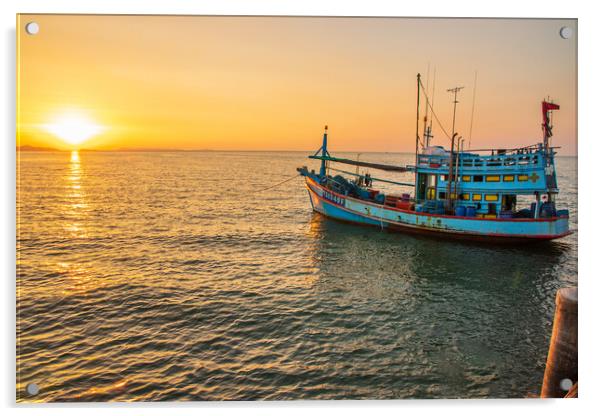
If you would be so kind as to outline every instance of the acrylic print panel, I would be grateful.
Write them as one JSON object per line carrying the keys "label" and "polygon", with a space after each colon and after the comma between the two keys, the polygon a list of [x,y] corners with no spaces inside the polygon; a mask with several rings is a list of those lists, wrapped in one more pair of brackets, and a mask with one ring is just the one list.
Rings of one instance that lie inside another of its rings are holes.
{"label": "acrylic print panel", "polygon": [[[577,288],[576,20],[65,15],[18,15],[17,158],[17,355],[16,394],[18,402],[154,401],[561,397],[576,386],[576,314],[555,312],[559,288]],[[569,362],[554,360],[569,345]]]}

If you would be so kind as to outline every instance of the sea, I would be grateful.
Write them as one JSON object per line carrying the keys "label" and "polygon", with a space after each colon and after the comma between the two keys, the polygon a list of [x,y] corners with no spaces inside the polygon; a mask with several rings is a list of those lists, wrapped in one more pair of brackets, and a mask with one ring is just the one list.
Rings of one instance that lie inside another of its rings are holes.
{"label": "sea", "polygon": [[[539,395],[551,334],[557,289],[577,285],[577,233],[548,244],[506,246],[469,243],[411,235],[339,222],[312,212],[306,188],[295,170],[300,166],[318,167],[304,152],[20,152],[17,157],[17,238],[16,397],[18,402],[271,400],[412,399],[463,398],[525,398]],[[577,157],[558,157],[559,208],[569,208],[571,229],[577,230]],[[413,155],[397,153],[362,153],[360,159],[405,165],[413,163]],[[374,170],[372,176],[411,181],[409,174],[381,174]],[[33,396],[26,391],[33,384],[40,390]],[[336,154],[355,159],[356,153]],[[385,183],[385,191],[396,187]]]}

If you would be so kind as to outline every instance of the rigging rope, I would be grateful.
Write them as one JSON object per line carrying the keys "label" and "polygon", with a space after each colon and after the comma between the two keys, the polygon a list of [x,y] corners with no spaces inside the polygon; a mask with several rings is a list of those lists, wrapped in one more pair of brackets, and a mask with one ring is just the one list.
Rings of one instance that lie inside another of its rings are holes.
{"label": "rigging rope", "polygon": [[472,107],[470,123],[469,138],[469,150],[471,147],[471,142],[473,126],[473,122],[475,105],[476,92],[477,78],[477,71],[475,71],[475,74],[473,88]]}
{"label": "rigging rope", "polygon": [[422,90],[425,96],[426,101],[428,106],[430,109],[432,115],[435,119],[443,132],[448,138],[451,142],[451,137],[447,132],[440,121],[431,104],[428,96],[427,92],[426,92],[421,80],[420,79],[419,83]]}

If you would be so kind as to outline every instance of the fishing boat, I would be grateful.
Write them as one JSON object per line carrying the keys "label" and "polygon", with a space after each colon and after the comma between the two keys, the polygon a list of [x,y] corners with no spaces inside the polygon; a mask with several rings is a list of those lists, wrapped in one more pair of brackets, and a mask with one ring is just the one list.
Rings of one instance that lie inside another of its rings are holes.
{"label": "fishing boat", "polygon": [[[375,226],[388,230],[493,242],[513,243],[554,240],[569,235],[569,210],[556,208],[556,199],[559,192],[555,166],[556,147],[549,145],[552,134],[551,111],[561,108],[549,100],[542,101],[543,141],[534,145],[510,149],[488,149],[464,150],[463,141],[453,129],[449,137],[451,144],[450,149],[430,144],[434,110],[418,73],[415,164],[411,165],[392,165],[332,156],[328,150],[328,125],[324,130],[322,146],[309,158],[320,161],[319,173],[304,166],[297,169],[304,178],[312,209],[327,217],[358,224]],[[359,167],[400,174],[413,172],[414,182],[405,182],[373,177],[369,172],[359,173]],[[421,138],[419,131],[421,94],[426,98],[426,104],[431,112],[431,124],[427,126],[427,116],[424,117],[425,127]],[[384,192],[372,185],[376,182],[384,182],[399,188],[399,192]],[[333,168],[332,164],[356,165],[356,173]],[[454,91],[454,126],[458,87]]]}

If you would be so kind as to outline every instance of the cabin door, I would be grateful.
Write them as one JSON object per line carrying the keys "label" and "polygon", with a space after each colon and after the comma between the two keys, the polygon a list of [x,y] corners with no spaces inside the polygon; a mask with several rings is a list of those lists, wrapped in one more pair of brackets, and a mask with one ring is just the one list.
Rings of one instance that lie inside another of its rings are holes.
{"label": "cabin door", "polygon": [[506,211],[515,211],[516,209],[516,204],[517,200],[516,195],[502,195],[502,203],[501,210]]}
{"label": "cabin door", "polygon": [[427,176],[426,174],[419,174],[417,184],[418,188],[416,190],[416,200],[423,200],[426,198]]}

